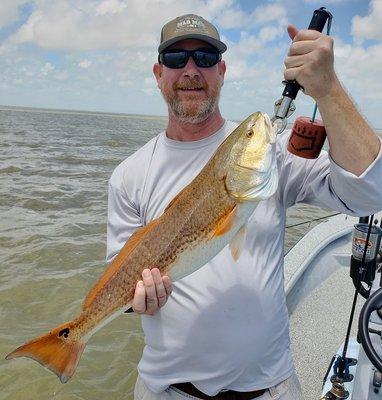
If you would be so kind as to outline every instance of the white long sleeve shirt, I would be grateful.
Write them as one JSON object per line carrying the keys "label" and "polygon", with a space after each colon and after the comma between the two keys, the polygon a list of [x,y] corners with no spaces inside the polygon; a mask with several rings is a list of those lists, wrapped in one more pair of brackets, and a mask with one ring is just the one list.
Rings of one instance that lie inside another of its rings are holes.
{"label": "white long sleeve shirt", "polygon": [[[294,367],[290,347],[288,314],[284,290],[283,263],[284,232],[286,209],[296,203],[303,202],[329,208],[352,215],[364,216],[382,209],[382,149],[375,160],[360,177],[341,169],[324,151],[317,160],[308,160],[291,155],[286,149],[289,131],[277,137],[277,157],[279,176],[279,186],[275,195],[258,205],[248,222],[246,241],[238,262],[234,263],[227,247],[198,271],[174,283],[172,295],[155,316],[142,315],[142,324],[145,336],[145,347],[138,368],[139,374],[150,389],[159,393],[176,382],[192,382],[200,391],[212,396],[224,389],[247,391],[268,388],[291,376]],[[107,256],[108,262],[114,257],[135,230],[160,216],[174,196],[197,175],[223,140],[238,125],[227,121],[222,128],[211,136],[197,141],[185,142],[170,140],[163,131],[116,168],[110,180],[109,193]]]}

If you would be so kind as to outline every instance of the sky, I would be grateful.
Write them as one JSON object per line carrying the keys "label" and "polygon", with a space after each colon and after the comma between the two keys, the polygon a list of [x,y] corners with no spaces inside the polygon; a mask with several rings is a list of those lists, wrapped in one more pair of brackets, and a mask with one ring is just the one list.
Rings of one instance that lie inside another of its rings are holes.
{"label": "sky", "polygon": [[[291,42],[286,30],[287,23],[292,23],[300,29],[308,26],[314,10],[324,5],[333,15],[330,35],[334,37],[335,69],[341,81],[362,113],[375,128],[382,128],[381,114],[382,98],[382,0],[262,0],[258,1],[238,0],[0,0],[0,105],[155,115],[167,115],[167,109],[152,74],[152,66],[156,61],[161,27],[169,20],[186,13],[198,14],[215,24],[228,48],[223,56],[228,66],[220,102],[222,113],[226,118],[240,120],[255,111],[273,112],[273,104],[281,95],[284,66],[283,62]],[[293,117],[313,114],[314,101],[301,92],[296,99],[297,109]]]}

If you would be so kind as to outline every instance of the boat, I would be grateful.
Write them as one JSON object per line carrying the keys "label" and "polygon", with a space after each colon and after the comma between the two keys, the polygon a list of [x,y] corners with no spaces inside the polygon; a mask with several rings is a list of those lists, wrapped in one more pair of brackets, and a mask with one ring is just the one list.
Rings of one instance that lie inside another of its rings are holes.
{"label": "boat", "polygon": [[[330,217],[309,231],[284,257],[284,267],[285,289],[290,320],[290,334],[297,375],[302,385],[304,400],[333,399],[364,400],[373,400],[382,399],[382,351],[381,340],[382,320],[379,311],[382,307],[381,271],[382,265],[382,248],[378,242],[373,262],[376,269],[375,277],[367,284],[358,282],[355,274],[363,264],[355,258],[353,252],[358,249],[353,245],[355,226],[362,222],[364,227],[374,226],[377,232],[382,224],[382,212],[374,214],[372,224],[369,218],[360,219],[342,214]],[[355,304],[352,328],[347,329],[353,312],[353,304]],[[356,286],[361,295],[355,296]],[[368,240],[370,248],[371,236]],[[342,354],[345,346],[346,354]],[[366,266],[373,263],[366,262]]]}

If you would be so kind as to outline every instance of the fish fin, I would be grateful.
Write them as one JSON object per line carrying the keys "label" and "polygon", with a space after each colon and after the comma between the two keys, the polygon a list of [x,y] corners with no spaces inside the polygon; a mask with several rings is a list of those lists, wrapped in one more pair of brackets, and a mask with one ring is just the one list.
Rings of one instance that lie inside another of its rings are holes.
{"label": "fish fin", "polygon": [[38,362],[43,366],[49,369],[57,375],[62,383],[66,383],[71,378],[74,373],[84,349],[86,345],[86,341],[78,339],[71,334],[73,323],[65,323],[55,328],[48,333],[32,340],[19,347],[5,357],[7,360],[19,357],[28,357]]}
{"label": "fish fin", "polygon": [[244,224],[239,230],[234,237],[231,242],[229,246],[231,251],[231,255],[236,262],[239,258],[245,241],[246,233],[246,224]]}
{"label": "fish fin", "polygon": [[215,237],[223,235],[229,231],[234,225],[235,220],[236,216],[236,205],[234,205],[217,223],[216,227],[215,228],[210,234],[210,238],[211,240],[214,236]]}
{"label": "fish fin", "polygon": [[138,229],[132,234],[123,247],[119,253],[111,263],[101,277],[97,282],[91,289],[87,295],[84,301],[83,306],[83,310],[86,310],[99,292],[105,285],[114,275],[118,271],[123,260],[127,258],[140,242],[145,235],[159,223],[160,218],[152,221],[145,226]]}

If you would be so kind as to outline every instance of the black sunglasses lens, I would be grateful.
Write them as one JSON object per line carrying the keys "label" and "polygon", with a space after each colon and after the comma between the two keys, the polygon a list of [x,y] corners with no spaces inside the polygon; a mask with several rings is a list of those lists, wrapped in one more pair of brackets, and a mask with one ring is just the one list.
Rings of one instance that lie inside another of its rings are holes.
{"label": "black sunglasses lens", "polygon": [[211,67],[216,64],[217,64],[220,58],[220,54],[217,52],[212,51],[196,50],[194,53],[193,58],[195,62],[198,67],[202,67],[204,68]]}
{"label": "black sunglasses lens", "polygon": [[188,60],[188,57],[187,52],[183,51],[178,51],[180,52],[174,52],[162,53],[162,60],[163,64],[169,68],[181,68],[185,66]]}
{"label": "black sunglasses lens", "polygon": [[200,50],[187,51],[187,50],[181,51],[183,50],[162,53],[159,58],[162,63],[169,68],[183,68],[187,63],[190,56],[192,56],[194,61],[198,67],[206,68],[211,67],[219,62],[221,57],[219,52],[209,49],[198,49]]}

